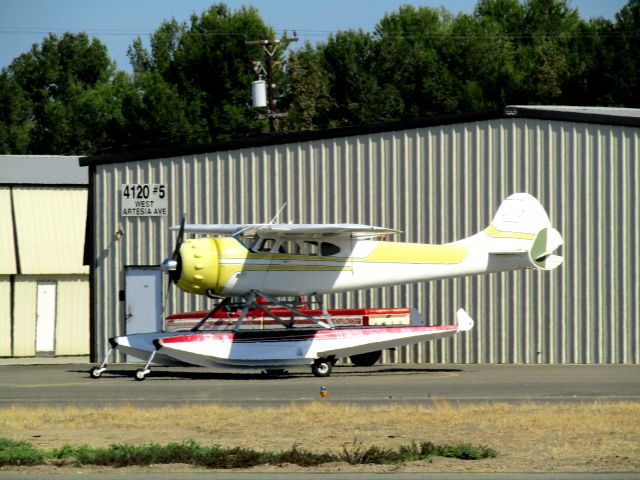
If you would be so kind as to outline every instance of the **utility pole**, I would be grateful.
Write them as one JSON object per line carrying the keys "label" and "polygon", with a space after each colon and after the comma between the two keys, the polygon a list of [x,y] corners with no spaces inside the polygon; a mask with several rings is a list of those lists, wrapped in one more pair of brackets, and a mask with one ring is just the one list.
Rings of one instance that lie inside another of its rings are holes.
{"label": "utility pole", "polygon": [[262,62],[255,62],[257,65],[256,72],[263,68],[267,77],[267,90],[268,108],[266,117],[269,119],[270,133],[275,133],[277,129],[276,124],[276,119],[287,114],[276,113],[275,100],[275,86],[273,76],[273,68],[278,62],[274,62],[274,56],[279,46],[283,44],[285,48],[289,43],[298,41],[298,37],[294,37],[272,40],[268,39],[245,41],[245,45],[262,45],[266,55],[265,67],[262,67]]}

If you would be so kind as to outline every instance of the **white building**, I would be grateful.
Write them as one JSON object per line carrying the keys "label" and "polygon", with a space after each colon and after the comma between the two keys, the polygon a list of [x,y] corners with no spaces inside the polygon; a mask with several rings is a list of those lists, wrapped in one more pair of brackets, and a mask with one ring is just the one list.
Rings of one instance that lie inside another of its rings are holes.
{"label": "white building", "polygon": [[83,264],[87,207],[87,168],[79,166],[77,156],[0,156],[0,357],[28,357],[77,356],[89,354],[89,268]]}

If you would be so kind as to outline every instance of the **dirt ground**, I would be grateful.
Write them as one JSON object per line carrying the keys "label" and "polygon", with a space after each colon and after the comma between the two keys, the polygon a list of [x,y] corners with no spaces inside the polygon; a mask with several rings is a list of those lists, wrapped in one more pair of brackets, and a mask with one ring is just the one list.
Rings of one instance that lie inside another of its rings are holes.
{"label": "dirt ground", "polygon": [[[497,458],[473,461],[435,457],[432,462],[425,461],[383,466],[374,465],[352,466],[345,463],[325,464],[305,471],[384,472],[640,472],[640,403],[539,404],[533,403],[519,404],[455,405],[442,402],[434,406],[406,405],[365,407],[317,401],[310,404],[246,409],[215,404],[183,407],[143,408],[130,406],[99,409],[83,408],[6,408],[0,414],[0,437],[28,441],[37,446],[49,449],[67,444],[76,445],[106,446],[115,443],[166,443],[191,439],[206,445],[243,446],[261,450],[284,450],[294,446],[315,451],[338,451],[355,445],[394,448],[414,442],[430,441],[436,444],[469,444],[494,448],[500,453]],[[199,470],[186,465],[156,465],[149,467],[136,467],[131,470],[166,472]],[[69,471],[104,471],[109,469],[87,466],[81,468],[41,466],[30,467],[30,471],[54,472]],[[295,465],[273,466],[267,465],[252,470],[285,472],[303,470]],[[4,467],[0,471],[16,471],[25,469]]]}

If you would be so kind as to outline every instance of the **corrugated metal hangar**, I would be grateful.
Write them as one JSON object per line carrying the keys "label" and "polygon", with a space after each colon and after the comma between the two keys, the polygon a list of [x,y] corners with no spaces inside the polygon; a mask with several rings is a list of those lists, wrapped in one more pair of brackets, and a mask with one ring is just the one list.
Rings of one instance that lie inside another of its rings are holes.
{"label": "corrugated metal hangar", "polygon": [[0,156],[0,240],[3,248],[0,257],[0,357],[70,356],[89,355],[89,269],[83,262],[87,208],[87,169],[78,166],[78,157],[60,156]]}
{"label": "corrugated metal hangar", "polygon": [[[161,315],[164,288],[159,266],[172,250],[176,235],[167,229],[186,215],[187,223],[240,223],[267,222],[286,204],[278,220],[301,223],[352,222],[402,229],[399,240],[434,243],[449,242],[471,235],[487,226],[501,201],[513,192],[528,192],[538,198],[565,239],[563,267],[551,272],[522,271],[341,294],[325,300],[329,307],[416,307],[431,324],[453,323],[457,308],[464,307],[476,321],[475,329],[452,339],[385,353],[387,362],[530,363],[640,363],[640,290],[638,286],[640,247],[640,202],[638,197],[640,145],[640,110],[581,107],[536,107],[512,106],[498,112],[269,136],[208,145],[140,150],[81,158],[79,164],[89,167],[90,213],[92,352],[94,361],[105,357],[109,336],[153,329]],[[167,313],[211,307],[207,299],[172,290],[167,303]],[[134,189],[147,189],[154,203],[134,203],[128,194]]]}

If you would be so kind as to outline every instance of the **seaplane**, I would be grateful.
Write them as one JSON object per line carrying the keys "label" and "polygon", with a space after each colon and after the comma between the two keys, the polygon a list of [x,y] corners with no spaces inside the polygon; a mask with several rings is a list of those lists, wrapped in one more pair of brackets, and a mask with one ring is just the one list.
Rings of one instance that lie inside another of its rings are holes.
{"label": "seaplane", "polygon": [[[314,376],[330,376],[334,363],[341,357],[371,358],[384,349],[449,337],[473,328],[473,321],[463,308],[458,310],[454,324],[434,326],[419,325],[337,326],[332,322],[331,313],[322,302],[322,295],[347,291],[525,269],[548,271],[561,265],[563,258],[556,253],[563,243],[562,236],[551,224],[545,209],[535,197],[525,193],[514,193],[502,202],[488,227],[470,237],[444,244],[427,244],[385,241],[387,237],[401,232],[390,228],[358,224],[285,224],[272,222],[263,224],[185,224],[184,216],[180,225],[169,228],[178,233],[173,254],[163,261],[161,268],[169,276],[169,288],[173,285],[188,293],[207,296],[218,303],[188,331],[154,332],[110,338],[111,349],[100,366],[93,367],[90,373],[96,379],[106,370],[108,357],[116,350],[147,360],[146,365],[136,371],[135,379],[142,380],[149,374],[152,362],[164,364],[178,363],[212,367],[258,368],[268,372],[298,365],[310,365]],[[257,310],[273,319],[279,328],[249,329],[242,327],[249,312]],[[206,329],[205,325],[231,311],[239,312],[224,328]],[[317,301],[319,311],[303,307],[311,298]],[[205,236],[185,240],[185,233]],[[303,326],[297,325],[301,318],[307,323]]]}

